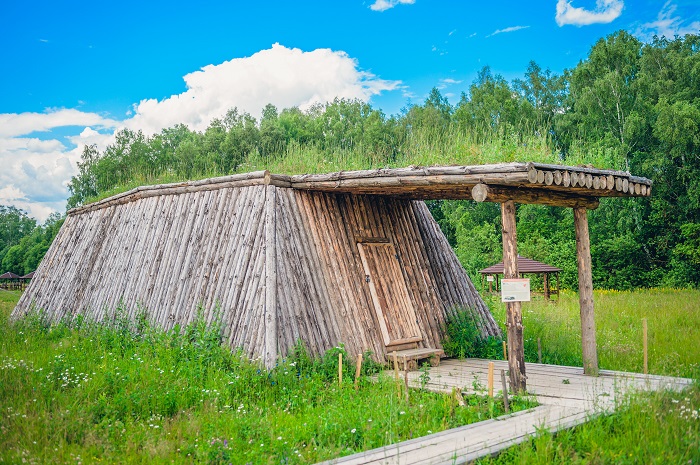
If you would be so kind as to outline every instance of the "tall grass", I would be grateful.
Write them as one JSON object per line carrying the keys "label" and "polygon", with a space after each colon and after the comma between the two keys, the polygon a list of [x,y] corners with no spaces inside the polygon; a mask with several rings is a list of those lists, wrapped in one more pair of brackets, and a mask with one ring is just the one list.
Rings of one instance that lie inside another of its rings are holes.
{"label": "tall grass", "polygon": [[[572,463],[615,464],[655,463],[662,464],[700,464],[700,334],[700,290],[651,289],[626,292],[594,291],[599,361],[601,368],[640,372],[643,365],[641,318],[647,318],[649,331],[649,369],[651,373],[690,377],[696,382],[682,393],[669,392],[639,393],[630,395],[614,414],[596,418],[571,430],[562,431],[554,435],[543,431],[538,437],[503,452],[497,458],[480,460],[481,464],[568,464]],[[538,299],[522,305],[526,356],[527,361],[537,361],[537,337],[542,341],[544,363],[550,363],[581,366],[581,354],[578,294],[564,291],[558,304]],[[493,298],[490,305],[500,322],[504,321],[504,307]]]}
{"label": "tall grass", "polygon": [[[648,320],[649,371],[654,374],[700,378],[700,354],[697,349],[700,345],[700,290],[651,289],[630,291],[599,290],[594,292],[596,330],[599,364],[602,369],[643,372],[642,319]],[[523,303],[523,318],[526,361],[537,362],[537,339],[541,339],[544,363],[574,366],[582,366],[578,293],[563,290],[560,299],[548,302],[537,296],[533,301]],[[494,298],[488,301],[496,319],[503,325],[505,318],[505,306]]]}
{"label": "tall grass", "polygon": [[[423,128],[408,133],[408,137],[396,147],[393,155],[376,153],[374,148],[358,143],[341,146],[322,147],[319,143],[301,144],[293,140],[285,146],[282,155],[264,156],[254,149],[234,173],[242,173],[266,169],[277,174],[300,174],[402,167],[414,165],[419,166],[446,165],[472,165],[518,161],[531,161],[547,163],[557,163],[561,161],[549,136],[533,130],[530,134],[524,135],[511,131],[491,132],[483,134],[475,130],[465,130],[452,125],[445,129]],[[158,173],[134,172],[129,178],[129,182],[120,184],[87,200],[86,203],[97,201],[142,185],[187,181],[182,175],[168,170]],[[212,165],[205,167],[191,175],[192,180],[225,175]]]}
{"label": "tall grass", "polygon": [[[19,297],[17,292],[0,291],[0,463],[89,463],[101,461],[113,463],[311,463],[502,415],[501,403],[477,397],[467,399],[468,407],[462,409],[454,397],[413,389],[407,400],[392,379],[381,377],[376,383],[363,376],[358,390],[353,389],[352,362],[342,348],[333,349],[323,360],[310,359],[301,346],[270,373],[220,344],[220,331],[199,321],[179,331],[164,332],[150,327],[144,319],[134,322],[117,317],[109,326],[79,322],[74,325],[45,326],[37,316],[11,325],[6,318]],[[338,353],[343,354],[347,369],[341,386],[337,380]],[[531,404],[516,401],[516,410]]]}

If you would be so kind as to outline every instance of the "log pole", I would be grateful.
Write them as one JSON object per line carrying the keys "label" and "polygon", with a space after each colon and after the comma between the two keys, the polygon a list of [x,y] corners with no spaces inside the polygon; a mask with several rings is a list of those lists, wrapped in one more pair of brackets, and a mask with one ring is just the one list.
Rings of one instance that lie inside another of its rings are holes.
{"label": "log pole", "polygon": [[277,275],[276,232],[276,210],[275,205],[276,191],[276,187],[272,185],[267,185],[265,194],[266,198],[265,213],[265,317],[264,321],[265,329],[265,348],[264,361],[265,365],[268,369],[272,369],[276,362],[278,349],[277,340]]}
{"label": "log pole", "polygon": [[586,208],[580,207],[574,209],[574,216],[576,236],[579,283],[579,292],[583,362],[584,374],[593,376],[597,376],[599,370],[598,365],[596,341],[596,332],[594,310],[590,242]]}
{"label": "log pole", "polygon": [[[524,357],[524,347],[522,317],[521,302],[506,302],[507,318],[508,350],[508,362],[511,386],[515,393],[526,392],[526,377]],[[504,279],[518,278],[517,255],[516,215],[515,204],[511,199],[501,204],[504,274]],[[585,207],[581,210],[586,211]]]}

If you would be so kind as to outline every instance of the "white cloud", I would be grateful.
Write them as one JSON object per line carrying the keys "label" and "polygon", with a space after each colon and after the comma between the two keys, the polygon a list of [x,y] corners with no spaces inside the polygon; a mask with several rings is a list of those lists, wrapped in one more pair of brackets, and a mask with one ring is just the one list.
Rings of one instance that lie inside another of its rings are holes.
{"label": "white cloud", "polygon": [[682,37],[688,34],[696,34],[700,33],[700,21],[688,22],[676,14],[677,6],[672,3],[672,1],[667,1],[658,13],[656,21],[643,24],[634,34],[638,36],[643,40],[650,41],[654,35],[661,37],[664,36],[669,39],[673,39],[676,35]]}
{"label": "white cloud", "polygon": [[95,113],[88,113],[73,109],[50,109],[43,113],[30,112],[9,114],[0,114],[0,138],[5,137],[12,137],[24,135],[34,132],[40,132],[49,131],[54,128],[70,126],[83,126],[90,125],[108,127],[115,127],[118,123],[114,120],[102,116]]}
{"label": "white cloud", "polygon": [[556,7],[556,21],[559,26],[567,25],[584,26],[599,23],[606,24],[611,22],[621,15],[624,5],[623,0],[597,0],[595,9],[591,11],[580,7],[573,7],[571,1],[565,0],[558,0]]}
{"label": "white cloud", "polygon": [[503,29],[499,29],[495,31],[487,36],[485,37],[489,37],[494,36],[498,34],[505,33],[513,32],[529,28],[531,26],[511,26],[513,27],[508,27]]}
{"label": "white cloud", "polygon": [[134,116],[124,124],[128,127],[151,134],[181,122],[196,130],[203,130],[213,118],[223,116],[227,110],[234,107],[258,116],[265,105],[271,103],[280,108],[296,106],[305,109],[316,103],[332,101],[335,97],[366,100],[384,91],[397,89],[401,82],[382,80],[371,74],[358,69],[358,63],[344,52],[321,49],[308,52],[275,44],[271,49],[264,50],[245,58],[238,58],[216,65],[209,65],[184,77],[187,87],[185,92],[160,101],[153,99],[144,100],[134,107]]}
{"label": "white cloud", "polygon": [[220,64],[209,65],[184,77],[187,87],[185,92],[161,100],[149,99],[134,105],[131,117],[122,121],[116,121],[98,114],[83,112],[76,109],[49,109],[40,113],[0,114],[0,204],[10,204],[24,209],[42,222],[53,211],[63,211],[69,192],[67,187],[71,177],[77,173],[77,165],[85,145],[96,144],[101,151],[114,140],[114,130],[127,128],[152,134],[181,122],[196,130],[204,130],[213,118],[224,116],[227,110],[234,107],[258,117],[264,105],[271,103],[282,109],[296,106],[305,109],[316,103],[328,102],[337,97],[367,101],[385,90],[407,91],[400,81],[384,80],[358,68],[358,62],[341,51],[319,49],[308,52],[276,44],[247,58],[236,58]]}
{"label": "white cloud", "polygon": [[400,4],[414,4],[416,0],[377,0],[369,7],[374,11],[384,11],[392,8]]}
{"label": "white cloud", "polygon": [[443,78],[445,79],[441,79],[440,82],[448,85],[455,84],[459,84],[463,82],[462,80],[457,80],[450,78]]}

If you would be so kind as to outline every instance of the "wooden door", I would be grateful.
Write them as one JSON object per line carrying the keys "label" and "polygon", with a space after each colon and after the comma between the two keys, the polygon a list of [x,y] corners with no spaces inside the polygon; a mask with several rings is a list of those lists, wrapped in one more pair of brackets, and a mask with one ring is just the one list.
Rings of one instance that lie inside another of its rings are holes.
{"label": "wooden door", "polygon": [[410,299],[397,254],[393,245],[387,241],[382,242],[358,242],[358,247],[365,274],[365,280],[368,284],[384,341],[386,346],[389,346],[421,341],[422,337],[418,325],[414,308]]}

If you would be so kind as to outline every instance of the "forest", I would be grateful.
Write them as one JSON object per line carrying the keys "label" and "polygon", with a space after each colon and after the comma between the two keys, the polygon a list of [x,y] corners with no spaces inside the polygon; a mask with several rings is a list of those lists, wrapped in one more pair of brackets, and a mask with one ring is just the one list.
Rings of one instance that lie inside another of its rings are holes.
{"label": "forest", "polygon": [[[589,215],[595,288],[624,289],[655,287],[698,287],[700,279],[700,35],[657,39],[645,44],[623,30],[597,41],[579,64],[559,75],[531,61],[522,78],[509,82],[485,66],[453,106],[436,86],[422,103],[405,106],[399,114],[388,116],[364,101],[338,99],[306,109],[265,106],[260,120],[234,107],[200,133],[180,124],[150,136],[130,130],[117,131],[114,142],[101,152],[96,146],[85,146],[78,174],[71,179],[68,209],[141,185],[202,178],[261,169],[288,174],[415,165],[495,163],[505,161],[535,161],[623,170],[654,180],[651,199],[605,199]],[[466,201],[428,201],[430,208],[472,279],[479,284],[477,271],[502,259],[499,205]],[[578,288],[572,210],[523,204],[518,206],[519,254],[560,267],[563,288]],[[22,274],[33,270],[63,222],[57,215],[41,226],[15,207],[0,207],[0,269]]]}

